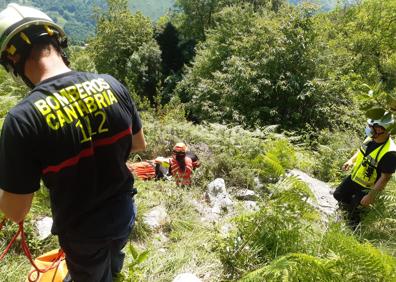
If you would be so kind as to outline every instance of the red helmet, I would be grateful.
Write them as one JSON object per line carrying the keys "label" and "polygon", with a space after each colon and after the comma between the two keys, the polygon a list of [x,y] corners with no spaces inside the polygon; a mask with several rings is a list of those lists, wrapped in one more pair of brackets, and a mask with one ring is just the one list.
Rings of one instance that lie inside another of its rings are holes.
{"label": "red helmet", "polygon": [[181,143],[176,143],[176,144],[173,148],[173,153],[175,154],[182,155],[180,154],[185,154],[187,150],[187,146],[184,143],[180,142]]}

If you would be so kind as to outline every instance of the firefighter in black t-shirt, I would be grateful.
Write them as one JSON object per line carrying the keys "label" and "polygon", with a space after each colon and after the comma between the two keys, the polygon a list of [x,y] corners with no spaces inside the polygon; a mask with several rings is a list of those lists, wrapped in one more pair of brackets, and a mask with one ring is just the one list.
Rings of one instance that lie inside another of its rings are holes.
{"label": "firefighter in black t-shirt", "polygon": [[361,211],[361,207],[366,207],[373,203],[378,193],[382,191],[386,186],[396,168],[396,146],[390,135],[390,131],[394,124],[393,114],[387,112],[381,119],[375,120],[369,119],[366,129],[366,133],[367,137],[358,151],[343,165],[342,169],[346,171],[352,167],[352,172],[339,186],[334,193],[334,198],[339,201],[340,207],[346,211],[349,224],[355,229],[360,221]]}
{"label": "firefighter in black t-shirt", "polygon": [[0,62],[14,77],[22,79],[31,89],[27,96],[8,112],[4,122],[0,139],[0,209],[7,217],[16,222],[22,221],[30,209],[34,193],[39,189],[41,179],[49,191],[53,220],[52,233],[58,235],[59,242],[66,255],[66,261],[72,281],[112,281],[114,276],[121,271],[124,255],[121,250],[126,243],[137,212],[132,198],[136,191],[133,187],[133,179],[125,163],[130,153],[144,150],[146,146],[141,122],[135,106],[126,88],[112,76],[70,71],[63,48],[67,45],[64,31],[45,14],[36,9],[10,3],[0,14]]}

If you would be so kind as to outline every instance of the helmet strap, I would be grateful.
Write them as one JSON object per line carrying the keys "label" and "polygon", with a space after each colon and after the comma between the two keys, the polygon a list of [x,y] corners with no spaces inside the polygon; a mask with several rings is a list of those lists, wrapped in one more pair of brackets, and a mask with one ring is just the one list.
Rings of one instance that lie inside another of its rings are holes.
{"label": "helmet strap", "polygon": [[28,87],[32,89],[35,86],[31,81],[25,74],[24,70],[26,62],[30,54],[31,48],[28,51],[21,54],[21,57],[18,63],[14,65],[14,73],[19,76],[21,77],[21,78]]}
{"label": "helmet strap", "polygon": [[[19,76],[22,80],[29,88],[33,89],[35,86],[32,82],[25,74],[25,69],[24,71],[25,65],[27,60],[30,55],[32,48],[33,45],[34,47],[34,41],[32,45],[24,45],[22,49],[21,47],[21,52],[19,52],[20,56],[21,56],[17,64],[12,63],[9,59],[7,59],[7,63],[11,66],[11,71],[13,72],[14,76]],[[64,63],[69,67],[70,63],[65,52],[64,51],[61,46],[62,44],[55,38],[50,37],[47,39],[48,43],[53,45],[54,47],[60,54]]]}
{"label": "helmet strap", "polygon": [[7,58],[7,56],[4,52],[1,58],[1,63],[5,66],[7,70],[13,72],[14,76],[19,76],[28,87],[33,88],[35,86],[27,76],[25,75],[24,68],[27,60],[30,55],[33,46],[37,43],[43,43],[45,42],[52,45],[58,51],[61,56],[64,63],[68,66],[71,65],[69,61],[66,54],[63,49],[67,47],[67,42],[66,38],[59,38],[59,31],[49,31],[47,27],[41,26],[32,26],[22,32],[17,36],[15,36],[11,43],[18,54],[21,56],[17,64],[15,64]]}

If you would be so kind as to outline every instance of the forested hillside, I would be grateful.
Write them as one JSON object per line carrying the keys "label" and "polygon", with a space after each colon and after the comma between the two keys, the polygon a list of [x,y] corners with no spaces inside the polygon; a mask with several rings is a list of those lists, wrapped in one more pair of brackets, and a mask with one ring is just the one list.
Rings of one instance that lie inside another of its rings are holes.
{"label": "forested hillside", "polygon": [[146,1],[148,0],[130,0],[129,2],[129,6],[133,12],[137,11],[141,11],[144,15],[149,17],[153,20],[157,20],[160,17],[164,15],[168,12],[174,7],[175,1],[176,0],[163,0],[159,1],[153,0]]}
{"label": "forested hillside", "polygon": [[[7,4],[12,2],[34,6],[39,8],[46,12],[58,23],[65,28],[65,30],[69,35],[73,43],[77,44],[81,44],[85,43],[87,39],[94,35],[96,23],[95,16],[95,11],[106,9],[107,7],[105,0],[74,0],[66,1],[56,0],[52,1],[46,0],[0,0],[0,9],[3,9]],[[155,0],[150,0],[146,1],[142,0],[128,0],[131,11],[135,12],[139,11],[154,21],[171,11],[176,9],[177,0],[163,0],[159,1]],[[334,8],[337,0],[313,0],[311,1],[318,4],[322,10],[327,11]],[[290,3],[297,4],[302,1],[298,0],[290,0]]]}
{"label": "forested hillside", "polygon": [[[142,2],[130,2],[126,0],[108,0],[96,14],[96,28],[84,47],[72,43],[68,51],[72,69],[111,74],[126,86],[141,115],[147,142],[147,151],[129,156],[130,163],[171,155],[174,144],[182,141],[199,156],[202,165],[194,171],[191,186],[179,187],[173,179],[154,181],[136,180],[138,214],[122,274],[118,281],[172,281],[179,274],[188,272],[203,282],[238,281],[357,281],[396,281],[396,183],[393,177],[374,203],[364,210],[362,221],[356,228],[351,228],[342,213],[323,215],[317,207],[318,200],[306,183],[290,173],[297,169],[325,182],[330,187],[327,196],[349,174],[340,168],[353,154],[365,139],[364,130],[368,118],[380,118],[396,111],[396,1],[371,0],[343,1],[338,8],[324,12],[316,5],[291,5],[287,0],[220,0],[214,1],[177,0],[178,8],[170,14],[155,21],[144,14],[131,12],[131,7],[138,9]],[[44,186],[36,193],[31,211],[25,222],[29,245],[34,256],[59,247],[55,237],[40,240],[34,225],[38,220],[51,214],[48,192]],[[20,248],[14,247],[0,263],[0,281],[24,281],[30,267]],[[2,68],[0,74],[0,127],[10,107],[22,100],[28,89],[15,82]],[[84,29],[89,25],[84,12],[74,8],[78,1],[59,3],[60,10],[52,4],[44,6],[60,22],[78,16]],[[4,249],[16,230],[15,224],[8,223],[0,234],[0,250]],[[163,216],[158,224],[150,225],[147,218],[160,212]],[[210,194],[214,185],[219,191],[221,202],[213,201]],[[335,1],[321,1],[332,8]],[[85,1],[81,8],[90,6],[93,2]],[[396,125],[389,129],[396,134]]]}
{"label": "forested hillside", "polygon": [[45,0],[21,0],[17,1],[7,0],[2,0],[0,3],[0,8],[3,9],[7,4],[12,2],[38,7],[44,11],[56,22],[62,26],[69,35],[72,43],[77,44],[83,44],[89,37],[94,36],[96,20],[95,22],[94,11],[96,9],[106,9],[106,0],[72,0],[68,1],[56,0],[51,1]]}

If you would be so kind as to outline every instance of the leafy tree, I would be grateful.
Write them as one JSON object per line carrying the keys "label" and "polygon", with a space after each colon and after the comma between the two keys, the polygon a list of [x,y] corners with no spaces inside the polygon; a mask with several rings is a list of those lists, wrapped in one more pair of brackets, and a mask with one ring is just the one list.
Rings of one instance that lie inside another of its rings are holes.
{"label": "leafy tree", "polygon": [[179,36],[178,32],[176,28],[172,23],[168,22],[162,32],[157,35],[156,39],[158,43],[161,50],[162,68],[162,72],[165,77],[170,75],[172,72],[176,73],[180,71],[183,65],[183,55],[179,46]]}
{"label": "leafy tree", "polygon": [[188,39],[201,40],[205,40],[205,32],[207,28],[211,27],[213,21],[212,17],[216,10],[217,9],[219,0],[177,0],[176,4],[182,12],[181,17],[181,28],[183,29],[183,33]]}
{"label": "leafy tree", "polygon": [[316,17],[316,24],[323,50],[318,61],[322,73],[326,76],[337,76],[349,81],[350,87],[354,94],[355,98],[360,98],[361,108],[373,117],[384,114],[384,110],[376,111],[379,103],[383,108],[392,109],[396,100],[393,96],[396,86],[396,56],[395,47],[396,25],[393,20],[396,12],[396,3],[392,1],[366,0],[358,4],[340,7],[329,14]]}
{"label": "leafy tree", "polygon": [[186,50],[186,45],[180,45],[179,33],[175,26],[170,22],[168,21],[156,37],[157,42],[161,50],[162,72],[162,84],[163,86],[161,103],[164,104],[169,102],[172,96],[173,91],[177,84],[181,79],[181,71],[184,64],[187,60],[183,51],[183,49]]}
{"label": "leafy tree", "polygon": [[150,20],[139,13],[132,15],[128,8],[127,0],[108,0],[109,11],[98,15],[98,21],[96,36],[90,42],[89,49],[93,57],[97,71],[111,74],[125,83],[130,87],[131,92],[135,93],[141,97],[146,97],[153,105],[157,91],[156,91],[160,76],[160,51],[158,46],[154,39],[154,35]]}
{"label": "leafy tree", "polygon": [[231,122],[250,127],[271,124],[280,124],[285,128],[295,129],[304,128],[308,125],[314,128],[337,127],[340,123],[334,121],[351,105],[345,95],[346,85],[333,79],[329,82],[316,76],[316,57],[318,52],[313,17],[310,10],[284,7],[277,13],[266,10],[257,13],[251,6],[239,7],[235,6],[224,9],[215,16],[216,28],[209,31],[207,41],[199,46],[194,64],[188,70],[184,79],[176,89],[183,102],[188,102],[191,116],[195,119],[222,122]]}
{"label": "leafy tree", "polygon": [[221,6],[223,7],[231,5],[240,5],[249,4],[253,6],[254,10],[258,10],[264,8],[277,12],[280,8],[280,7],[284,5],[288,2],[284,0],[221,0]]}
{"label": "leafy tree", "polygon": [[238,5],[251,5],[256,10],[263,8],[275,11],[278,11],[281,6],[287,1],[283,0],[176,0],[176,5],[181,11],[179,20],[180,24],[179,24],[185,38],[194,40],[195,41],[204,41],[206,38],[206,31],[214,26],[215,22],[213,16],[217,12],[226,7]]}
{"label": "leafy tree", "polygon": [[91,56],[86,47],[74,46],[72,46],[68,48],[68,56],[71,63],[71,67],[73,70],[82,71],[92,72],[96,72],[95,66],[93,61],[92,60]]}

